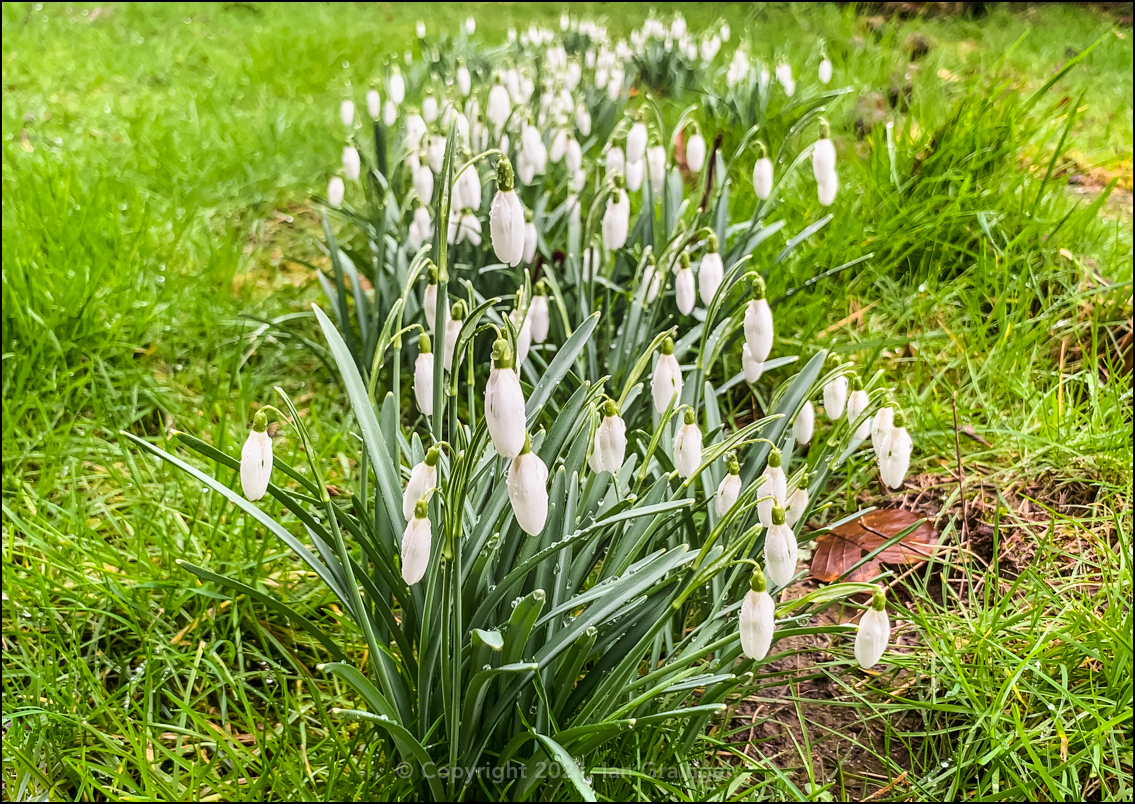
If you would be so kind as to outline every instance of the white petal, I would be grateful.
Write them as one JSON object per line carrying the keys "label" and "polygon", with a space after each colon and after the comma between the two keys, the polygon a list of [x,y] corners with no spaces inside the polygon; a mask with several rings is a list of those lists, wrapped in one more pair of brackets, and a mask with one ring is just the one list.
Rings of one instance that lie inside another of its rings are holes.
{"label": "white petal", "polygon": [[795,537],[790,528],[786,524],[772,526],[768,529],[765,542],[766,573],[770,581],[779,587],[784,587],[790,582],[795,573],[798,549]]}
{"label": "white petal", "polygon": [[423,353],[418,355],[415,363],[414,386],[415,400],[420,411],[426,416],[431,416],[433,412],[433,381],[434,359],[432,353]]}
{"label": "white petal", "polygon": [[715,502],[715,509],[718,517],[724,517],[736,502],[742,489],[742,482],[739,475],[727,474],[719,485]]}
{"label": "white petal", "polygon": [[876,611],[872,609],[868,609],[861,618],[854,646],[855,657],[860,666],[865,669],[869,668],[878,663],[887,647],[890,635],[890,625],[888,616],[885,611]]}
{"label": "white petal", "polygon": [[677,307],[684,316],[692,312],[695,301],[695,281],[693,273],[689,268],[679,268],[675,274],[675,296]]}
{"label": "white petal", "polygon": [[507,489],[515,517],[522,530],[531,535],[538,535],[543,529],[548,515],[547,468],[543,461],[532,451],[513,458],[508,475]]}
{"label": "white petal", "polygon": [[266,493],[270,478],[273,461],[271,438],[267,433],[251,430],[242,448],[240,471],[242,490],[247,499],[254,501],[261,499]]}
{"label": "white petal", "polygon": [[702,433],[696,424],[684,424],[679,430],[675,438],[674,451],[674,458],[675,466],[681,478],[686,479],[692,476],[697,470],[701,462],[702,454]]}
{"label": "white petal", "polygon": [[795,440],[802,445],[808,445],[812,439],[814,432],[814,425],[815,417],[814,408],[811,401],[806,400],[801,407],[793,424],[793,432]]}
{"label": "white petal", "polygon": [[659,358],[652,379],[652,394],[656,412],[662,414],[670,404],[672,399],[681,400],[682,380],[680,367],[672,354],[668,355],[662,354]]}
{"label": "white petal", "polygon": [[770,307],[767,299],[753,299],[748,303],[744,319],[744,329],[746,341],[755,360],[762,363],[766,361],[772,348],[774,336],[773,320]]}
{"label": "white petal", "polygon": [[723,280],[723,263],[720,254],[716,252],[706,253],[701,262],[698,273],[699,290],[702,302],[708,307],[712,302]]}
{"label": "white petal", "polygon": [[428,500],[437,482],[437,471],[436,466],[432,467],[422,461],[412,468],[410,477],[403,495],[403,516],[408,522],[413,519],[417,502],[424,498]]}
{"label": "white petal", "polygon": [[525,400],[516,372],[512,369],[501,369],[493,368],[486,386],[485,401],[486,424],[491,439],[498,454],[510,458],[518,456],[523,448],[526,432]]}
{"label": "white petal", "polygon": [[825,385],[823,390],[825,414],[834,421],[840,418],[845,411],[848,391],[848,380],[846,376],[841,376],[832,380]]}
{"label": "white petal", "polygon": [[746,595],[741,607],[739,628],[742,650],[747,657],[758,661],[765,658],[771,645],[775,627],[775,607],[772,599],[768,592],[757,592],[750,590]]}
{"label": "white petal", "polygon": [[402,566],[402,576],[407,585],[413,585],[419,582],[424,576],[429,565],[432,537],[429,519],[413,517],[404,531],[401,548]]}

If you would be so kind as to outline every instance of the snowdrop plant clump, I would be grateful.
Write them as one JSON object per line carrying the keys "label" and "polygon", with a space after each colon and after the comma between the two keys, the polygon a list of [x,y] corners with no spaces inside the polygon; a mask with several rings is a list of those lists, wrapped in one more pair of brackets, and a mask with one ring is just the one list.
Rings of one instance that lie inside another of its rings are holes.
{"label": "snowdrop plant clump", "polygon": [[[663,724],[686,746],[775,653],[779,619],[803,626],[820,607],[876,587],[852,583],[826,588],[824,596],[784,596],[799,574],[798,549],[831,473],[869,438],[882,481],[900,488],[914,448],[905,417],[887,400],[880,375],[859,383],[849,404],[850,364],[838,364],[814,344],[784,348],[776,322],[787,262],[808,240],[794,236],[776,250],[761,244],[783,227],[816,232],[832,219],[776,219],[778,193],[821,148],[792,141],[757,143],[755,126],[729,154],[718,136],[701,156],[711,123],[687,108],[673,129],[652,99],[630,100],[627,78],[652,47],[709,66],[728,35],[692,33],[682,18],[651,19],[628,41],[611,42],[602,26],[568,17],[570,52],[550,30],[519,30],[497,62],[466,52],[443,75],[444,59],[375,77],[396,115],[367,95],[371,131],[364,136],[340,108],[353,153],[327,202],[323,223],[329,271],[319,273],[329,312],[313,311],[352,411],[359,447],[331,495],[304,419],[281,390],[282,418],[302,447],[303,471],[273,454],[262,408],[239,460],[185,433],[180,444],[241,476],[240,491],[143,441],[142,446],[208,485],[301,559],[353,624],[348,628],[296,617],[332,673],[358,692],[360,709],[337,711],[387,734],[390,752],[411,767],[408,796],[457,798],[470,792],[468,776],[422,773],[422,767],[521,762],[529,771],[509,795],[555,795],[560,784],[591,798],[587,766],[616,737]],[[753,217],[731,218],[730,191],[749,179],[739,157],[766,158],[769,150],[800,149],[764,175]],[[879,661],[888,637],[866,618],[858,639],[842,645],[848,659]],[[760,398],[759,416],[735,417],[722,402]],[[184,562],[184,568],[213,583],[241,588],[236,580]],[[691,131],[684,169],[677,157],[678,131]],[[822,399],[830,420],[817,425],[813,405]],[[416,333],[418,350],[404,355],[404,339]],[[548,779],[552,758],[569,772]]]}

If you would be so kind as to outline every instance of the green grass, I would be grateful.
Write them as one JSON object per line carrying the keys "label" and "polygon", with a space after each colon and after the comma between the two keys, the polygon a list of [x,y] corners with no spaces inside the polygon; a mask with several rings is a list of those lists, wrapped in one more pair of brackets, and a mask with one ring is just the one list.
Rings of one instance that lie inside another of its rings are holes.
{"label": "green grass", "polygon": [[[319,290],[286,256],[310,257],[319,230],[306,199],[322,189],[337,160],[337,102],[350,85],[358,96],[423,17],[433,29],[454,30],[467,11],[397,6],[8,6],[3,7],[3,454],[5,795],[14,798],[378,798],[391,780],[365,732],[325,714],[348,694],[313,670],[320,654],[248,598],[231,601],[176,570],[175,558],[221,568],[308,611],[329,605],[260,534],[203,490],[122,447],[119,428],[156,438],[173,424],[227,450],[238,446],[251,408],[281,383],[305,413],[322,461],[350,477],[341,393],[319,362],[289,341],[248,341],[246,313],[276,315],[303,310]],[[747,28],[768,60],[783,51],[808,70],[817,36],[828,40],[840,83],[883,92],[906,79],[902,43],[917,29],[934,43],[912,74],[911,110],[897,117],[893,161],[881,125],[856,144],[854,94],[831,113],[847,168],[836,220],[813,245],[820,268],[873,251],[865,267],[784,304],[777,328],[802,343],[870,304],[864,315],[825,336],[869,367],[887,367],[916,422],[916,470],[938,476],[945,535],[960,543],[980,519],[993,527],[970,557],[911,576],[909,628],[923,635],[891,679],[845,680],[844,697],[910,757],[872,746],[889,779],[755,772],[741,789],[750,797],[861,796],[907,772],[888,797],[1131,798],[1131,381],[1118,346],[1131,319],[1131,221],[1107,205],[1091,208],[1062,191],[1073,172],[1131,189],[1132,34],[1091,11],[1049,5],[1018,13],[999,6],[984,20],[915,20],[885,25],[878,34],[835,6],[815,9],[704,5],[685,12],[695,30],[727,15],[737,42]],[[509,24],[558,20],[559,7],[516,5],[477,8],[478,36],[499,41]],[[804,717],[800,767],[837,758],[817,747],[835,739]],[[1026,100],[1067,60],[1099,40],[1095,49],[1031,107]],[[989,444],[961,437],[962,490],[955,475],[954,395],[959,418]],[[668,754],[658,738],[626,745],[625,765]],[[640,21],[629,11],[585,3],[621,31]],[[1072,499],[1044,517],[1018,514],[1023,495],[1052,508],[1064,493]],[[836,492],[855,498],[867,468],[853,463]],[[773,279],[776,293],[816,272],[809,262]],[[301,465],[293,438],[280,446],[284,459]],[[959,533],[962,495],[972,516]],[[1026,549],[1024,565],[1005,561]]]}

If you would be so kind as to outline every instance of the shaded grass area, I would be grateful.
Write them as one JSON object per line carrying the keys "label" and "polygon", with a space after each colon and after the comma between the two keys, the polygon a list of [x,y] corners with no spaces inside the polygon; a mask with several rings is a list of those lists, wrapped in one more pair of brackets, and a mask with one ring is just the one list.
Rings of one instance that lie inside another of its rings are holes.
{"label": "shaded grass area", "polygon": [[[369,734],[327,715],[345,693],[314,670],[327,657],[262,605],[197,585],[175,568],[179,558],[229,573],[332,625],[346,619],[272,544],[208,493],[121,448],[119,427],[158,438],[173,424],[230,451],[238,448],[252,406],[281,383],[301,408],[334,482],[352,483],[339,391],[321,365],[293,343],[245,337],[253,325],[241,315],[300,311],[318,295],[311,276],[284,257],[311,254],[316,227],[306,200],[337,163],[337,104],[349,84],[357,97],[422,19],[449,31],[469,12],[455,7],[210,5],[45,7],[4,5],[3,315],[4,775],[9,797],[288,798],[378,797],[395,782]],[[692,798],[739,790],[751,797],[861,797],[886,786],[884,797],[1131,797],[1131,221],[1065,196],[1069,175],[1131,189],[1131,32],[1074,7],[996,8],[986,20],[946,19],[886,23],[877,30],[837,8],[705,6],[684,10],[696,30],[724,15],[768,62],[783,54],[813,70],[817,37],[828,40],[839,78],[859,90],[830,113],[848,167],[836,217],[803,259],[772,279],[776,293],[864,252],[877,255],[855,274],[829,281],[777,308],[786,349],[818,334],[871,370],[886,366],[917,426],[917,469],[939,478],[940,530],[966,550],[952,567],[934,566],[906,580],[910,656],[881,678],[832,676],[835,704],[853,707],[880,739],[858,745],[808,722],[808,708],[794,706],[796,756],[725,783],[686,777],[679,785]],[[558,7],[474,7],[479,36],[499,42],[507,26],[537,19],[558,28]],[[858,141],[859,97],[910,81],[910,108],[884,106],[878,123]],[[664,735],[635,736],[609,761],[626,766],[674,760]],[[870,486],[869,462],[852,460],[831,492],[837,507]],[[676,796],[658,781],[595,778],[613,796]],[[1027,100],[1067,62],[1099,40],[1095,50],[1031,106]],[[1046,515],[1022,519],[1007,490],[1023,484]],[[640,22],[630,11],[584,3],[619,31]],[[930,54],[911,65],[902,49],[915,29],[931,38]],[[725,725],[706,737],[705,752],[737,750]],[[852,750],[873,755],[873,769],[832,770]],[[281,457],[299,466],[298,443],[282,440]],[[1058,506],[1059,491],[1075,484],[1088,491]],[[986,443],[954,432],[955,393],[959,422]],[[802,186],[789,207],[814,205]]]}

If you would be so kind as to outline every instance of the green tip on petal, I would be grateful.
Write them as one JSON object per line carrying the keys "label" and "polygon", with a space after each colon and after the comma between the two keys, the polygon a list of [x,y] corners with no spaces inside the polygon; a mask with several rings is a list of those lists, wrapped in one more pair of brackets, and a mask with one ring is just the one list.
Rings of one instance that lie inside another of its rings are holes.
{"label": "green tip on petal", "polygon": [[513,190],[515,181],[513,168],[510,161],[507,156],[502,156],[498,162],[496,168],[496,179],[499,191],[507,192]]}
{"label": "green tip on petal", "polygon": [[438,279],[439,275],[437,266],[432,261],[427,264],[427,284],[434,285],[438,284]]}
{"label": "green tip on petal", "polygon": [[852,377],[851,384],[852,390],[858,391],[863,390],[863,385],[862,381],[860,377],[856,375]]}
{"label": "green tip on petal", "polygon": [[773,448],[769,456],[768,463],[769,467],[780,467],[782,463],[782,452],[777,448]]}
{"label": "green tip on petal", "polygon": [[775,505],[772,512],[772,521],[774,526],[785,524],[786,519],[784,509],[779,505]]}
{"label": "green tip on petal", "polygon": [[876,611],[882,611],[885,609],[886,599],[885,587],[878,586],[873,593],[871,608]]}
{"label": "green tip on petal", "polygon": [[419,349],[420,353],[426,354],[431,353],[432,350],[430,337],[424,332],[419,336],[418,341]]}
{"label": "green tip on petal", "polygon": [[830,124],[826,119],[821,117],[819,121],[819,131],[821,139],[825,139],[830,138]]}
{"label": "green tip on petal", "polygon": [[547,288],[546,283],[544,279],[540,279],[537,283],[534,292],[534,296],[547,296]]}
{"label": "green tip on petal", "polygon": [[901,410],[896,409],[894,414],[892,423],[894,428],[905,428],[905,416]]}
{"label": "green tip on petal", "polygon": [[424,459],[426,466],[435,467],[439,459],[440,453],[439,448],[435,445],[430,448],[427,452]]}
{"label": "green tip on petal", "polygon": [[619,415],[619,408],[613,400],[608,399],[603,406],[603,412],[605,417],[614,417]]}
{"label": "green tip on petal", "polygon": [[512,349],[507,339],[502,337],[498,339],[494,342],[492,353],[493,367],[499,369],[510,368],[514,368]]}
{"label": "green tip on petal", "polygon": [[767,585],[764,574],[759,566],[755,567],[751,576],[750,587],[753,592],[761,593],[766,591]]}
{"label": "green tip on petal", "polygon": [[687,407],[684,414],[684,421],[685,425],[695,425],[696,419],[693,409]]}
{"label": "green tip on petal", "polygon": [[415,506],[415,518],[424,519],[428,517],[428,503],[424,498],[418,501]]}
{"label": "green tip on petal", "polygon": [[613,177],[613,183],[615,188],[619,190],[623,189],[625,185],[625,180],[621,173],[616,173]]}
{"label": "green tip on petal", "polygon": [[729,453],[726,458],[727,468],[728,475],[739,475],[739,468],[740,470],[738,459],[734,453]]}
{"label": "green tip on petal", "polygon": [[451,313],[451,318],[458,321],[463,320],[466,313],[464,301],[459,299],[452,304]]}
{"label": "green tip on petal", "polygon": [[673,355],[674,345],[673,341],[670,337],[666,337],[662,343],[661,347],[661,351],[663,355]]}
{"label": "green tip on petal", "polygon": [[712,232],[710,232],[707,239],[707,253],[717,253],[719,246],[717,236]]}
{"label": "green tip on petal", "polygon": [[757,300],[763,300],[766,296],[766,286],[764,281],[759,275],[753,280],[752,287],[752,299]]}
{"label": "green tip on petal", "polygon": [[680,255],[679,261],[681,269],[690,269],[690,258],[688,253],[683,251]]}
{"label": "green tip on petal", "polygon": [[527,454],[531,453],[531,441],[530,436],[526,431],[524,444],[520,454]]}
{"label": "green tip on petal", "polygon": [[255,432],[266,432],[268,422],[266,411],[260,410],[255,413],[253,421],[252,428]]}

